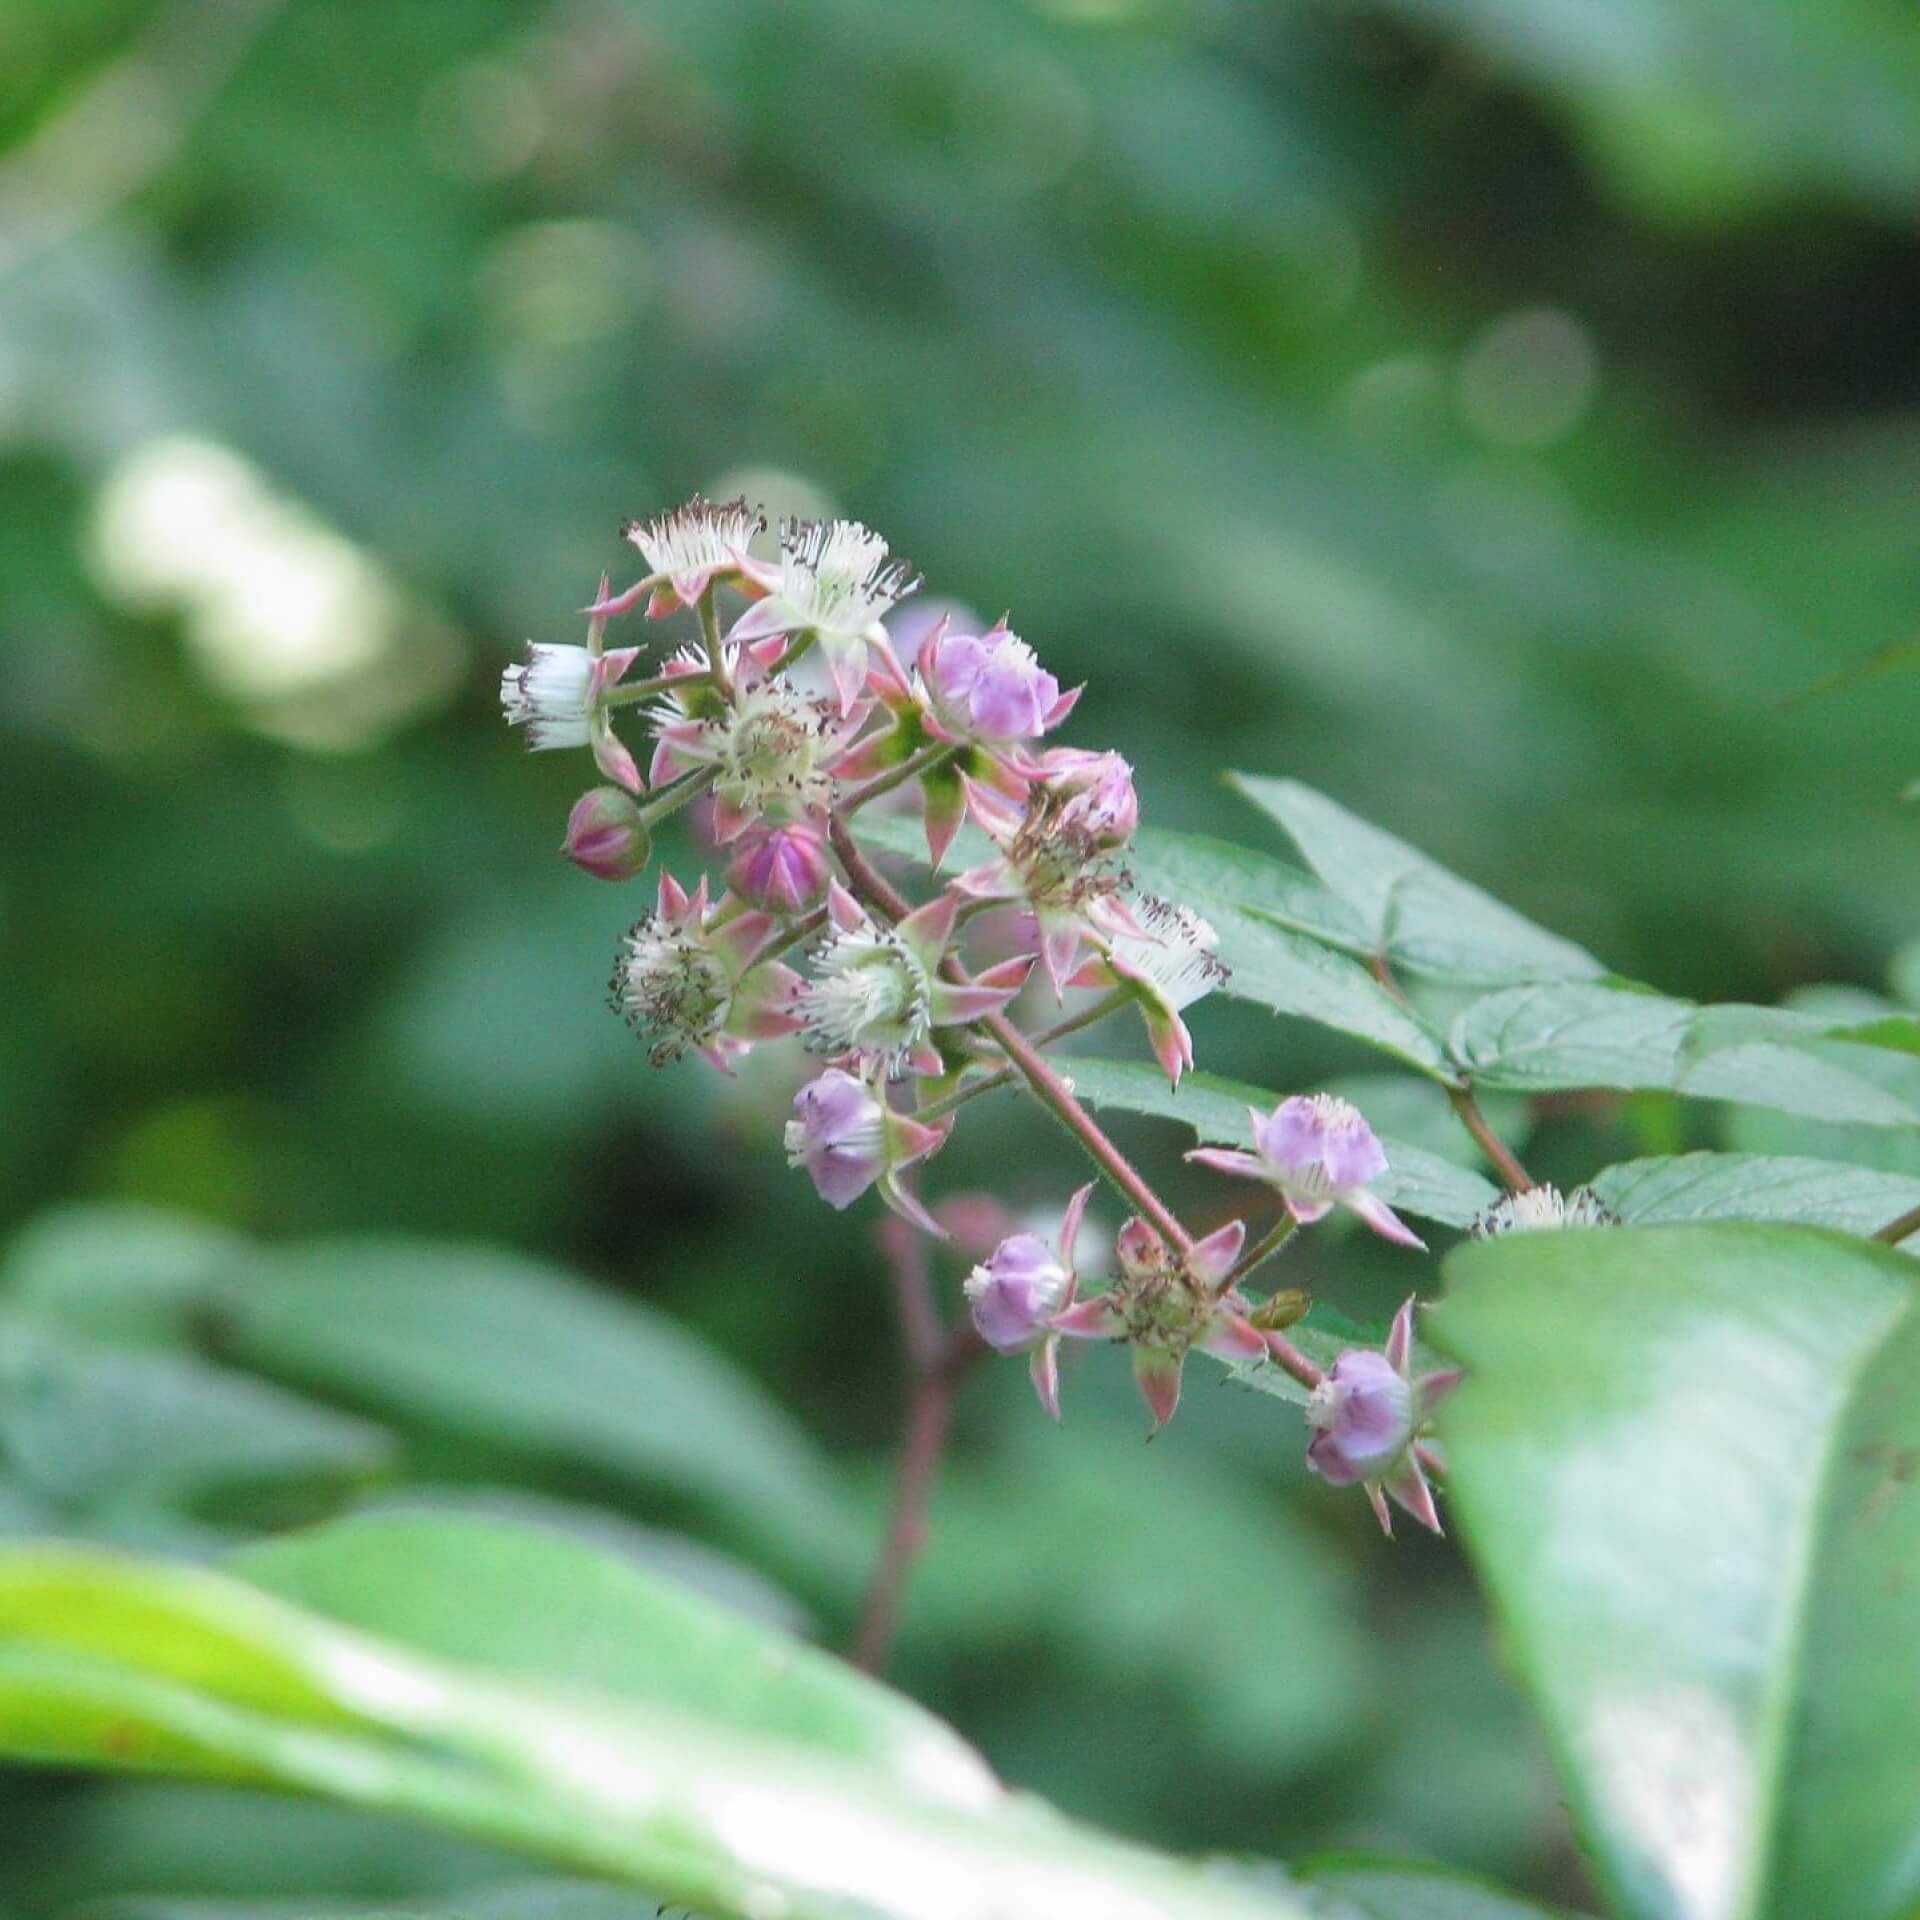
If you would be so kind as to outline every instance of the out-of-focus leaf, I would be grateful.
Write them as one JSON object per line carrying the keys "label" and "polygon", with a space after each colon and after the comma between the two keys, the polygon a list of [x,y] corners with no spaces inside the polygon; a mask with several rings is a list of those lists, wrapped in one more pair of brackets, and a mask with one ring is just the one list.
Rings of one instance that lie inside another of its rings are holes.
{"label": "out-of-focus leaf", "polygon": [[248,1582],[334,1620],[468,1666],[566,1690],[595,1691],[685,1712],[713,1724],[800,1742],[821,1752],[873,1765],[933,1797],[974,1801],[992,1792],[992,1779],[975,1755],[933,1718],[836,1659],[755,1625],[659,1577],[552,1530],[472,1515],[367,1514],[248,1548],[229,1564]]}
{"label": "out-of-focus leaf", "polygon": [[0,1319],[0,1452],[23,1483],[60,1507],[192,1503],[213,1494],[289,1481],[348,1482],[370,1478],[392,1464],[393,1442],[378,1428],[262,1381],[218,1368],[183,1354],[114,1352],[64,1338],[10,1316]]}
{"label": "out-of-focus leaf", "polygon": [[1305,1863],[1296,1872],[1297,1882],[1327,1902],[1323,1911],[1316,1910],[1315,1920],[1572,1920],[1558,1911],[1505,1891],[1488,1882],[1435,1866],[1357,1856],[1333,1856]]}
{"label": "out-of-focus leaf", "polygon": [[1460,1250],[1448,1260],[1449,1297],[1430,1327],[1469,1371],[1440,1420],[1458,1526],[1502,1616],[1509,1645],[1548,1725],[1567,1788],[1617,1912],[1639,1919],[1894,1920],[1920,1895],[1920,1806],[1906,1784],[1920,1765],[1920,1672],[1910,1655],[1920,1631],[1920,1415],[1911,1388],[1920,1348],[1911,1259],[1809,1228],[1718,1225],[1517,1236]]}
{"label": "out-of-focus leaf", "polygon": [[118,1346],[178,1344],[187,1315],[245,1267],[251,1244],[233,1230],[181,1214],[126,1203],[90,1202],[56,1208],[36,1218],[13,1239],[0,1266],[0,1292],[37,1320],[95,1336]]}
{"label": "out-of-focus leaf", "polygon": [[1797,1043],[1818,1031],[1804,1017],[1769,1008],[1697,1007],[1687,1002],[1599,984],[1577,982],[1510,989],[1483,997],[1459,1017],[1450,1036],[1451,1051],[1476,1081],[1516,1091],[1583,1088],[1666,1089],[1696,1097],[1768,1107],[1828,1120],[1896,1127],[1920,1125],[1920,1111],[1870,1081],[1803,1050]]}
{"label": "out-of-focus leaf", "polygon": [[1604,1202],[1629,1223],[1656,1224],[1698,1220],[1779,1221],[1829,1227],[1867,1237],[1920,1203],[1920,1178],[1798,1156],[1700,1152],[1621,1163],[1602,1171],[1589,1183]]}
{"label": "out-of-focus leaf", "polygon": [[[522,1878],[496,1885],[472,1887],[456,1896],[424,1900],[408,1899],[402,1907],[389,1900],[368,1904],[327,1900],[320,1920],[671,1920],[667,1909],[652,1894],[578,1881]],[[316,1903],[311,1899],[204,1899],[137,1895],[88,1903],[86,1920],[316,1920]]]}
{"label": "out-of-focus leaf", "polygon": [[312,1791],[360,1805],[400,1811],[748,1920],[776,1893],[796,1920],[849,1920],[852,1913],[922,1920],[931,1886],[952,1920],[1038,1920],[1075,1905],[1123,1920],[1301,1920],[1300,1901],[1240,1892],[1196,1870],[1111,1841],[992,1787],[949,1779],[950,1797],[936,1800],[876,1768],[621,1697],[548,1693],[340,1628],[236,1581],[192,1570],[69,1549],[0,1550],[0,1751],[38,1761],[151,1768]]}
{"label": "out-of-focus leaf", "polygon": [[[1093,1106],[1169,1119],[1187,1126],[1201,1143],[1250,1147],[1251,1133],[1248,1108],[1270,1109],[1281,1096],[1207,1073],[1184,1074],[1179,1090],[1171,1089],[1165,1075],[1146,1064],[1073,1057],[1066,1068],[1078,1096]],[[1390,1168],[1373,1186],[1395,1208],[1454,1226],[1468,1225],[1498,1197],[1497,1189],[1480,1175],[1434,1153],[1382,1135]]]}
{"label": "out-of-focus leaf", "polygon": [[[1027,1432],[990,1458],[958,1463],[937,1501],[926,1559],[915,1576],[905,1628],[932,1652],[969,1654],[1003,1671],[1034,1663],[1044,1686],[1070,1698],[1075,1685],[1126,1685],[1150,1673],[1155,1689],[1190,1715],[1197,1735],[1225,1766],[1290,1771],[1332,1751],[1371,1703],[1367,1651],[1354,1610],[1352,1575],[1269,1489],[1158,1447],[1124,1478],[1109,1471],[1115,1449],[1138,1446],[1139,1422],[1077,1405],[1069,1376],[1067,1422],[1059,1432]],[[1221,1618],[1257,1624],[1261,1645],[1287,1649],[1285,1658],[1254,1657],[1239,1636],[1193,1632],[1193,1579],[1203,1568]],[[1213,1381],[1195,1375],[1186,1391],[1204,1393]]]}
{"label": "out-of-focus leaf", "polygon": [[233,1352],[251,1364],[413,1420],[586,1461],[624,1477],[709,1501],[777,1553],[832,1581],[846,1577],[861,1554],[861,1531],[839,1486],[802,1432],[726,1359],[667,1317],[635,1301],[595,1291],[558,1267],[484,1246],[367,1237],[315,1243],[278,1254],[233,1303],[227,1333]]}
{"label": "out-of-focus leaf", "polygon": [[1389,958],[1395,968],[1473,984],[1591,978],[1605,969],[1573,943],[1545,931],[1424,855],[1297,781],[1234,773],[1230,783],[1288,833],[1325,886],[1349,906],[1363,927],[1368,950]]}

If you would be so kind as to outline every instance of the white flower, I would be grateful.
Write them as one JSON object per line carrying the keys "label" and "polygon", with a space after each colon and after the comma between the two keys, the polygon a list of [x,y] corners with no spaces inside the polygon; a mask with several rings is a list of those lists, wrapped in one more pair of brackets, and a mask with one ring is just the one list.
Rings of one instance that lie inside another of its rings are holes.
{"label": "white flower", "polygon": [[1229,979],[1228,969],[1217,959],[1218,933],[1208,920],[1193,910],[1148,895],[1133,904],[1145,934],[1119,934],[1110,942],[1109,957],[1150,986],[1163,1004],[1176,1013],[1205,997]]}
{"label": "white flower", "polygon": [[501,701],[508,724],[525,726],[529,746],[537,750],[588,746],[591,724],[598,698],[600,679],[596,657],[586,646],[529,644],[525,663],[507,668],[502,674]]}
{"label": "white flower", "polygon": [[765,515],[749,507],[744,497],[716,504],[696,495],[684,505],[645,522],[628,522],[623,529],[626,538],[642,552],[653,574],[667,577],[679,598],[696,600],[712,576],[737,571],[752,539],[766,528]]}
{"label": "white flower", "polygon": [[889,646],[880,618],[921,583],[905,561],[892,557],[884,539],[857,521],[783,521],[778,576],[768,596],[745,613],[728,638],[737,644],[782,633],[815,633],[834,679],[843,712],[850,711],[863,686],[868,645]]}
{"label": "white flower", "polygon": [[1565,1196],[1553,1185],[1541,1185],[1502,1197],[1482,1214],[1469,1230],[1472,1237],[1483,1239],[1514,1232],[1617,1226],[1622,1222],[1588,1187],[1582,1187]]}

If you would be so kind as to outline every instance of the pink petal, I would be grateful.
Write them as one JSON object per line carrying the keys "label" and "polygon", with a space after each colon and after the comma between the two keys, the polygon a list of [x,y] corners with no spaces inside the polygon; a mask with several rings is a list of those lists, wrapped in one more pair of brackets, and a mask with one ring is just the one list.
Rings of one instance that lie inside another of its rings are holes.
{"label": "pink petal", "polygon": [[1239,1314],[1222,1311],[1210,1324],[1198,1344],[1207,1352],[1232,1362],[1243,1362],[1263,1358],[1268,1351],[1264,1335]]}
{"label": "pink petal", "polygon": [[728,631],[726,638],[729,644],[740,644],[774,635],[783,635],[792,631],[797,623],[790,611],[777,598],[767,598],[759,601],[744,612]]}
{"label": "pink petal", "polygon": [[1378,1234],[1391,1241],[1419,1251],[1427,1251],[1425,1243],[1393,1213],[1387,1205],[1369,1190],[1361,1189],[1342,1197],[1353,1212]]}
{"label": "pink petal", "polygon": [[1034,1348],[1029,1361],[1030,1376],[1041,1405],[1051,1418],[1057,1422],[1062,1418],[1059,1398],[1058,1335],[1048,1335]]}
{"label": "pink petal", "polygon": [[1186,1264],[1189,1272],[1206,1285],[1217,1288],[1226,1280],[1244,1247],[1247,1227],[1243,1221],[1234,1220],[1194,1244],[1187,1255]]}
{"label": "pink petal", "polygon": [[1000,1010],[1016,996],[1020,986],[994,987],[981,984],[961,985],[937,980],[931,990],[931,1020],[935,1027],[968,1023]]}
{"label": "pink petal", "polygon": [[1423,1424],[1444,1403],[1465,1377],[1464,1369],[1452,1368],[1431,1372],[1415,1381],[1415,1415],[1417,1424]]}
{"label": "pink petal", "polygon": [[1050,1324],[1054,1330],[1068,1337],[1110,1339],[1119,1338],[1125,1332],[1125,1323],[1105,1294],[1070,1307],[1054,1317]]}
{"label": "pink petal", "polygon": [[1393,1529],[1390,1509],[1379,1485],[1375,1483],[1367,1483],[1364,1490],[1384,1534],[1391,1538]]}
{"label": "pink petal", "polygon": [[860,638],[821,633],[820,644],[838,695],[841,715],[849,715],[864,691],[868,642]]}
{"label": "pink petal", "polygon": [[1390,1366],[1404,1377],[1409,1371],[1412,1347],[1413,1321],[1416,1297],[1410,1295],[1394,1315],[1384,1347],[1385,1358]]}
{"label": "pink petal", "polygon": [[1180,1395],[1181,1379],[1181,1362],[1165,1349],[1135,1346],[1133,1364],[1136,1383],[1154,1419],[1156,1432],[1166,1426],[1176,1411]]}
{"label": "pink petal", "polygon": [[1393,1474],[1383,1482],[1385,1492],[1418,1522],[1438,1535],[1444,1532],[1431,1487],[1413,1452],[1409,1450]]}
{"label": "pink petal", "polygon": [[959,905],[958,899],[950,893],[944,892],[914,910],[898,923],[897,932],[929,970],[936,966],[951,938]]}
{"label": "pink petal", "polygon": [[828,901],[829,918],[834,928],[842,933],[855,932],[867,925],[867,917],[856,899],[836,878],[829,882]]}
{"label": "pink petal", "polygon": [[1143,1003],[1143,1014],[1151,1048],[1160,1067],[1167,1075],[1173,1088],[1178,1089],[1183,1072],[1192,1069],[1194,1058],[1190,1033],[1176,1013],[1148,1001]]}
{"label": "pink petal", "polygon": [[1071,1271],[1075,1265],[1075,1249],[1079,1239],[1086,1207],[1093,1192],[1095,1183],[1089,1182],[1077,1189],[1070,1199],[1063,1217],[1057,1249],[1063,1264]]}
{"label": "pink petal", "polygon": [[1048,731],[1054,729],[1068,717],[1081,697],[1084,687],[1076,687],[1061,694],[1049,709],[1045,717],[1045,726]]}
{"label": "pink petal", "polygon": [[1265,1163],[1257,1156],[1242,1150],[1204,1147],[1188,1151],[1184,1157],[1189,1161],[1238,1177],[1264,1179],[1267,1171]]}
{"label": "pink petal", "polygon": [[895,1213],[935,1239],[944,1242],[948,1237],[945,1231],[914,1195],[900,1184],[894,1172],[890,1171],[881,1181],[879,1189],[883,1200]]}
{"label": "pink petal", "polygon": [[583,610],[588,615],[604,619],[625,613],[655,590],[656,580],[652,575],[644,578],[618,595],[610,598],[606,594],[607,578],[603,574],[600,593],[595,602]]}

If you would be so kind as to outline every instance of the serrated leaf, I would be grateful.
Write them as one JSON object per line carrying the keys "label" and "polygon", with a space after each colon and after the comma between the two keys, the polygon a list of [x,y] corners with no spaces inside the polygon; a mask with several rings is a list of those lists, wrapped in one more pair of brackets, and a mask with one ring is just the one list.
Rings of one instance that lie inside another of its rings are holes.
{"label": "serrated leaf", "polygon": [[1206,911],[1219,936],[1218,955],[1231,971],[1221,991],[1225,996],[1330,1028],[1384,1051],[1438,1081],[1457,1079],[1439,1032],[1424,1017],[1387,992],[1363,964],[1310,938],[1254,916],[1214,903]]}
{"label": "serrated leaf", "polygon": [[1196,1869],[1095,1834],[988,1782],[936,1799],[882,1767],[624,1696],[544,1689],[341,1627],[223,1575],[79,1549],[0,1549],[0,1754],[36,1761],[140,1769],[297,1790],[420,1819],[545,1858],[558,1866],[642,1885],[722,1919],[762,1916],[774,1902],[795,1920],[1049,1920],[1070,1910],[1124,1920],[1307,1920],[1301,1901],[1235,1888]]}
{"label": "serrated leaf", "polygon": [[1440,1418],[1457,1526],[1501,1614],[1505,1637],[1546,1721],[1589,1850],[1624,1920],[1894,1920],[1920,1898],[1920,1672],[1920,1581],[1920,1408],[1911,1387],[1920,1358],[1913,1261],[1905,1255],[1810,1228],[1721,1225],[1515,1236],[1458,1250],[1447,1261],[1448,1298],[1428,1328],[1469,1371]]}
{"label": "serrated leaf", "polygon": [[1296,781],[1234,773],[1228,783],[1286,831],[1325,886],[1348,905],[1363,927],[1368,950],[1386,956],[1397,969],[1474,984],[1590,978],[1605,971],[1599,962],[1572,943],[1541,928],[1407,844],[1355,816],[1324,795]]}
{"label": "serrated leaf", "polygon": [[1481,998],[1459,1016],[1450,1035],[1450,1051],[1476,1083],[1518,1091],[1602,1087],[1626,1090],[1665,1089],[1692,1096],[1767,1107],[1816,1118],[1888,1126],[1920,1124],[1920,1112],[1895,1095],[1793,1044],[1812,1036],[1806,1017],[1775,1008],[1709,1007],[1602,983],[1571,983],[1510,988]]}
{"label": "serrated leaf", "polygon": [[[1079,1096],[1093,1106],[1172,1120],[1189,1128],[1200,1143],[1246,1147],[1252,1143],[1247,1107],[1271,1109],[1282,1095],[1205,1073],[1187,1074],[1176,1092],[1156,1069],[1141,1063],[1104,1061],[1076,1056],[1061,1062]],[[1482,1176],[1443,1157],[1383,1134],[1389,1169],[1375,1184],[1375,1190],[1396,1209],[1454,1226],[1466,1226],[1498,1198],[1498,1190]]]}
{"label": "serrated leaf", "polygon": [[1920,1178],[1800,1156],[1699,1152],[1620,1163],[1603,1171],[1588,1184],[1626,1223],[1656,1224],[1716,1219],[1790,1222],[1827,1227],[1867,1237],[1920,1203]]}
{"label": "serrated leaf", "polygon": [[224,1338],[236,1356],[269,1372],[438,1429],[483,1434],[491,1441],[589,1462],[624,1478],[703,1499],[777,1554],[833,1582],[849,1577],[861,1554],[862,1530],[835,1479],[805,1434],[722,1355],[659,1311],[594,1289],[558,1267],[489,1247],[391,1238],[352,1238],[311,1243],[276,1255],[230,1304]]}

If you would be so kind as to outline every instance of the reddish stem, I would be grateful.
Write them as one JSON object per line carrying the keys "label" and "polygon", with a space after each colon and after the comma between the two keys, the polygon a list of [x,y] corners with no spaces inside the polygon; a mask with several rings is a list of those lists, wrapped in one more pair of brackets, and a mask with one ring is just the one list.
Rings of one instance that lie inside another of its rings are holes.
{"label": "reddish stem", "polygon": [[902,1335],[913,1373],[913,1390],[899,1456],[893,1505],[882,1550],[869,1581],[856,1632],[853,1659],[862,1670],[876,1674],[882,1672],[897,1630],[908,1579],[926,1543],[928,1513],[948,1437],[954,1393],[961,1379],[986,1349],[970,1325],[943,1328],[934,1298],[926,1241],[900,1221],[888,1220],[881,1235],[893,1270]]}
{"label": "reddish stem", "polygon": [[[1185,1253],[1194,1244],[1188,1233],[1074,1096],[1069,1085],[1048,1064],[1015,1025],[1002,1014],[990,1014],[976,1024],[994,1040],[1037,1097],[1076,1138],[1109,1179],[1176,1251]],[[830,839],[854,894],[896,922],[911,912],[909,904],[865,859],[844,822],[835,815],[829,822]],[[944,965],[950,975],[964,978],[964,971],[950,954]]]}

